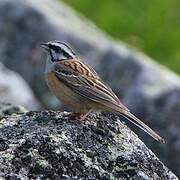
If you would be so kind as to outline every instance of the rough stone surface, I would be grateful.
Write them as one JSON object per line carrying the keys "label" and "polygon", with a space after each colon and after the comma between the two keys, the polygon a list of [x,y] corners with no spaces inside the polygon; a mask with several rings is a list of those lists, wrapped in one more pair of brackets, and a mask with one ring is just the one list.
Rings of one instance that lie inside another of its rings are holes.
{"label": "rough stone surface", "polygon": [[82,122],[78,120],[73,119],[71,115],[66,112],[45,111],[37,112],[32,111],[22,114],[14,114],[10,116],[1,116],[0,121],[0,178],[11,179],[17,179],[21,180],[28,179],[81,179],[140,179],[145,180],[150,179],[175,180],[179,179],[170,171],[159,160],[138,138],[132,131],[119,121],[119,118],[113,115],[107,114],[93,114],[89,116],[87,121]]}
{"label": "rough stone surface", "polygon": [[153,150],[176,174],[180,176],[180,125],[179,121],[180,103],[180,80],[177,76],[163,67],[155,63],[149,58],[119,42],[115,42],[110,38],[99,30],[93,24],[82,17],[81,18],[71,9],[65,5],[54,0],[0,0],[0,56],[2,61],[10,68],[20,73],[23,77],[32,87],[36,95],[44,106],[52,108],[57,108],[59,104],[49,91],[45,84],[43,72],[45,54],[39,47],[40,42],[56,39],[67,42],[76,49],[85,60],[95,68],[104,80],[106,80],[116,93],[123,101],[137,116],[141,118],[155,130],[161,134],[166,140],[167,144],[157,146],[152,139],[140,131],[141,136],[144,142],[150,146]]}
{"label": "rough stone surface", "polygon": [[15,106],[11,104],[7,103],[0,103],[0,118],[4,118],[2,117],[11,115],[15,114],[19,114],[22,113],[22,114],[28,111],[22,106]]}
{"label": "rough stone surface", "polygon": [[0,63],[0,102],[9,102],[15,104],[19,104],[28,108],[32,110],[34,110],[40,108],[40,105],[38,101],[36,100],[34,95],[33,92],[30,87],[23,79],[18,73],[14,72],[11,70],[9,70],[6,68]]}

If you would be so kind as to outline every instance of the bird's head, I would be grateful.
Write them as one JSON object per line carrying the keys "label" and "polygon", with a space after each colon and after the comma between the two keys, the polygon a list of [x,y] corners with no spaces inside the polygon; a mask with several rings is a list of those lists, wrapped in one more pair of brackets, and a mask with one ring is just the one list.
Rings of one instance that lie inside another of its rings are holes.
{"label": "bird's head", "polygon": [[68,59],[72,59],[76,57],[76,56],[72,49],[66,44],[62,42],[58,41],[49,41],[51,42],[43,43],[42,42],[41,47],[45,48],[48,52],[50,56],[52,62]]}

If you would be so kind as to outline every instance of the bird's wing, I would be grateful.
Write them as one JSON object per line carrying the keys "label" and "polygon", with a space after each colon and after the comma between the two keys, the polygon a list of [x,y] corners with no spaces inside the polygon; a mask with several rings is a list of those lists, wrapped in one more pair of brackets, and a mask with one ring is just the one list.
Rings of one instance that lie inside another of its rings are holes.
{"label": "bird's wing", "polygon": [[57,77],[62,81],[70,88],[80,95],[95,102],[105,105],[105,106],[115,110],[118,109],[123,111],[129,111],[120,101],[117,97],[113,92],[110,87],[106,85],[98,75],[93,68],[83,62],[76,60],[72,59],[74,60],[65,60],[57,62],[54,67],[54,71]]}

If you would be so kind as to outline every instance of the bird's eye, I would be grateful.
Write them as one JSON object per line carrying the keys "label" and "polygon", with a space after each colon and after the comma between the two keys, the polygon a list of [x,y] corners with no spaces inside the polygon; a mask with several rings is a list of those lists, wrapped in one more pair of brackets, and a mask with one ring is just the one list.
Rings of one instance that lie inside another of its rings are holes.
{"label": "bird's eye", "polygon": [[65,57],[67,53],[64,51],[62,51],[62,52]]}
{"label": "bird's eye", "polygon": [[71,55],[68,53],[64,51],[62,51],[64,57],[71,58]]}

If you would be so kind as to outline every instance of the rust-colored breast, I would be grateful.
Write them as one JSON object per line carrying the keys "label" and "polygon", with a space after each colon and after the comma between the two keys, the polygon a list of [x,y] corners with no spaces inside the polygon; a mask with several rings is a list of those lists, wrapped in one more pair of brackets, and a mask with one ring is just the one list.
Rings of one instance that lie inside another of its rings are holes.
{"label": "rust-colored breast", "polygon": [[47,77],[48,85],[51,90],[60,101],[66,105],[70,106],[74,103],[75,99],[75,98],[74,94],[70,88],[69,88],[62,82],[57,78],[54,72],[50,72]]}
{"label": "rust-colored breast", "polygon": [[85,113],[90,109],[97,106],[96,103],[93,102],[83,97],[81,97],[75,93],[74,93],[72,89],[69,88],[62,82],[57,78],[54,72],[49,72],[47,76],[48,85],[51,90],[55,95],[62,103],[68,107],[69,107],[75,110],[75,112],[78,112]]}
{"label": "rust-colored breast", "polygon": [[52,71],[48,73],[47,77],[47,81],[48,85],[51,90],[55,95],[59,92],[62,87],[61,88],[62,85],[57,78],[54,72]]}

